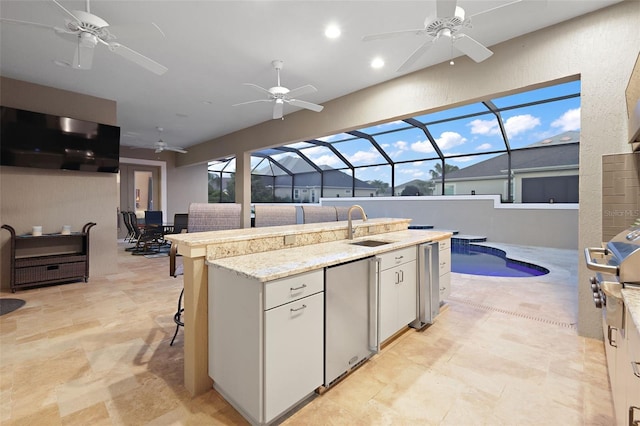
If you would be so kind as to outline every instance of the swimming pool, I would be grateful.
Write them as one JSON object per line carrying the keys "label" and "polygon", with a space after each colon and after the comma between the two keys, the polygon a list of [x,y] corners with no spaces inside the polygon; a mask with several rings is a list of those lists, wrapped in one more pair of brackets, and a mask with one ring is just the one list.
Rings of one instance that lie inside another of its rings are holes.
{"label": "swimming pool", "polygon": [[544,275],[550,272],[548,269],[531,263],[509,259],[504,251],[499,249],[471,244],[452,244],[451,253],[452,260],[451,264],[453,272],[477,275],[509,277],[528,277]]}

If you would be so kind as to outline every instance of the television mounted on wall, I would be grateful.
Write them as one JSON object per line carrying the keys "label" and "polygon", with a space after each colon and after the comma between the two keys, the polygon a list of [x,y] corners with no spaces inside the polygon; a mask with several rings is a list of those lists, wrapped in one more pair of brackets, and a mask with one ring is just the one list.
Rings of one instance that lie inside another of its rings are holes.
{"label": "television mounted on wall", "polygon": [[0,164],[4,166],[25,167],[115,173],[119,172],[120,128],[115,126],[23,110],[0,105],[1,124],[0,131]]}

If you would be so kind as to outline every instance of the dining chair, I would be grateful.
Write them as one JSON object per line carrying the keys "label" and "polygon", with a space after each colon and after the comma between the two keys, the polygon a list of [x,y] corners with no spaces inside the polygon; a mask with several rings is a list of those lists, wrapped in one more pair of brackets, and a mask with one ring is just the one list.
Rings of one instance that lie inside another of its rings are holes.
{"label": "dining chair", "polygon": [[275,206],[273,205],[255,205],[254,209],[255,219],[255,227],[277,226],[286,225],[292,225],[297,224],[297,211],[296,206],[290,205]]}
{"label": "dining chair", "polygon": [[303,223],[313,223],[324,222],[337,221],[337,215],[336,210],[334,206],[302,206],[303,214]]}

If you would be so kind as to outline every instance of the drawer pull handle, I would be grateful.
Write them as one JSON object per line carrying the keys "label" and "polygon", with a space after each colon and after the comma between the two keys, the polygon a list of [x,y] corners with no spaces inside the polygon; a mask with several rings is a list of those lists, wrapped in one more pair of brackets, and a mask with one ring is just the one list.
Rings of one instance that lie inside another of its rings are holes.
{"label": "drawer pull handle", "polygon": [[405,257],[401,255],[402,256],[397,256],[396,255],[395,260],[401,260]]}
{"label": "drawer pull handle", "polygon": [[290,311],[293,312],[297,312],[305,309],[307,306],[303,304],[301,307],[297,308],[290,308]]}
{"label": "drawer pull handle", "polygon": [[301,286],[297,287],[291,287],[290,290],[292,292],[294,292],[302,290],[306,288],[307,287],[306,284],[302,284]]}
{"label": "drawer pull handle", "polygon": [[633,373],[636,377],[640,378],[640,370],[638,367],[639,364],[640,366],[640,362],[631,362]]}
{"label": "drawer pull handle", "polygon": [[59,269],[59,265],[48,265],[46,269],[49,270],[55,270]]}
{"label": "drawer pull handle", "polygon": [[607,336],[610,346],[618,348],[617,347],[617,343],[612,337],[612,331],[615,330],[617,331],[618,329],[614,327],[608,326],[608,329]]}

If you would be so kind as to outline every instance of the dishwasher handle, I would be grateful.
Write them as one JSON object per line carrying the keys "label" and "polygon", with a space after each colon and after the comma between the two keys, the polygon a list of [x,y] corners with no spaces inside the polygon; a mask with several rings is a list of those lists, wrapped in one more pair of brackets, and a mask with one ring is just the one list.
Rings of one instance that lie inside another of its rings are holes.
{"label": "dishwasher handle", "polygon": [[369,265],[369,287],[368,291],[369,297],[368,309],[369,307],[368,335],[369,349],[374,353],[378,353],[380,350],[379,318],[380,314],[379,309],[379,268],[381,259],[377,257],[371,257]]}

